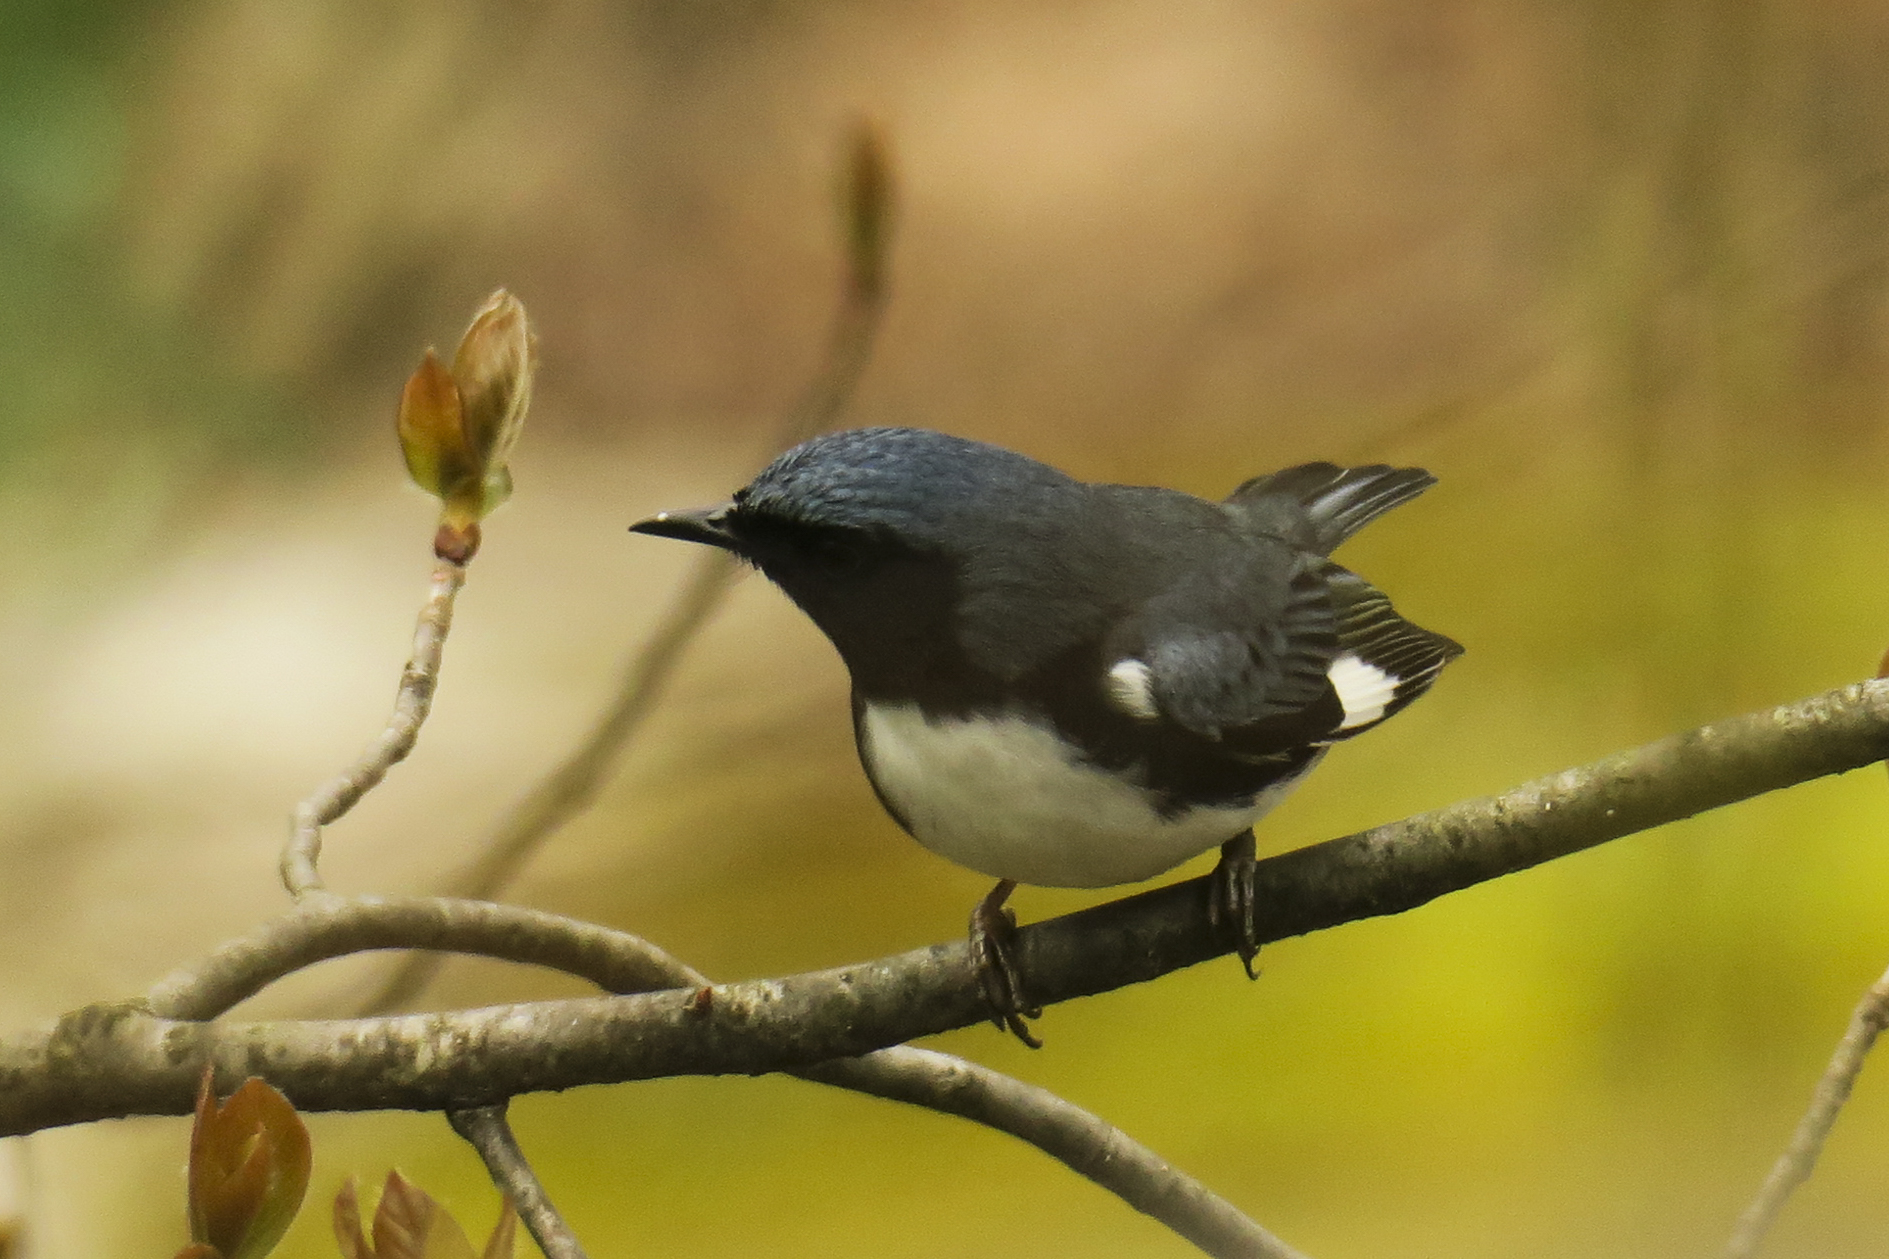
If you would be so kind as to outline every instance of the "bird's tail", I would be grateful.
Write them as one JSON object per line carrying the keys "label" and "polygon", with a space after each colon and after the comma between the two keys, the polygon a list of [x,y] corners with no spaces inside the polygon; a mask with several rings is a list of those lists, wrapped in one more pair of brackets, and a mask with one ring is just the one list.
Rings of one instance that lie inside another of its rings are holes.
{"label": "bird's tail", "polygon": [[1323,570],[1336,613],[1339,654],[1327,674],[1345,710],[1345,719],[1333,737],[1347,738],[1395,714],[1428,690],[1445,666],[1464,652],[1454,640],[1410,623],[1396,612],[1387,596],[1354,573],[1328,562]]}
{"label": "bird's tail", "polygon": [[1226,501],[1257,508],[1264,499],[1282,496],[1298,503],[1310,525],[1316,550],[1326,555],[1376,517],[1413,498],[1435,483],[1435,478],[1423,469],[1372,465],[1347,469],[1327,462],[1312,462],[1254,478],[1237,488]]}

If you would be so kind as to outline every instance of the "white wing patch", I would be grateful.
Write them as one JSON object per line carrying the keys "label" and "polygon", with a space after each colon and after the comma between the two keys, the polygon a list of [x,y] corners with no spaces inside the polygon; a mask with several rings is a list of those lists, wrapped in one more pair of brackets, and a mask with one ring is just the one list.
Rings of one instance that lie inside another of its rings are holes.
{"label": "white wing patch", "polygon": [[1328,678],[1344,708],[1344,718],[1339,730],[1350,730],[1382,719],[1387,707],[1395,698],[1400,679],[1354,654],[1346,653],[1335,660],[1328,670]]}
{"label": "white wing patch", "polygon": [[1118,709],[1139,720],[1155,720],[1160,716],[1152,692],[1152,679],[1150,667],[1139,659],[1127,658],[1115,663],[1106,676],[1107,697]]}

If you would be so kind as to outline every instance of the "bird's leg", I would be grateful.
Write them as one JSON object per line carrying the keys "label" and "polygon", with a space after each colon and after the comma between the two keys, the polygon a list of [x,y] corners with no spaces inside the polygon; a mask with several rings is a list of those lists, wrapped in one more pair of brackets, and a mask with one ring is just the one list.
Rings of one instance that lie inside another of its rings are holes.
{"label": "bird's leg", "polygon": [[1003,879],[974,907],[969,920],[969,942],[972,961],[994,1024],[1001,1030],[1007,1029],[1030,1048],[1042,1048],[1042,1042],[1032,1034],[1025,1019],[1042,1017],[1042,1007],[1024,1003],[1021,975],[1016,966],[1012,950],[1016,929],[1015,913],[1004,905],[1016,885],[1015,880]]}
{"label": "bird's leg", "polygon": [[1253,963],[1259,949],[1256,903],[1256,855],[1254,834],[1249,830],[1222,844],[1220,861],[1210,876],[1208,909],[1210,922],[1223,932],[1230,931],[1235,935],[1235,948],[1250,980],[1258,978]]}

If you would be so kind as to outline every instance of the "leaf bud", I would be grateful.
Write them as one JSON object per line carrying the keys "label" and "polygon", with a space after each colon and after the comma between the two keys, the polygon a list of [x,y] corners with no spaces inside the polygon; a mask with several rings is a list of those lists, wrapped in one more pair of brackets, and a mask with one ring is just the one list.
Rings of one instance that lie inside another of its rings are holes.
{"label": "leaf bud", "polygon": [[476,552],[479,540],[478,522],[510,497],[512,482],[507,462],[529,407],[537,359],[536,343],[522,302],[500,288],[479,308],[456,350],[450,372],[430,349],[403,389],[396,425],[409,473],[419,486],[442,500],[441,524],[436,540],[436,555],[463,564]]}
{"label": "leaf bud", "polygon": [[198,1093],[188,1169],[188,1216],[192,1241],[222,1259],[261,1259],[275,1248],[299,1209],[308,1184],[311,1162],[309,1135],[287,1098],[258,1078],[250,1078],[224,1103],[217,1105],[210,1071],[206,1068]]}

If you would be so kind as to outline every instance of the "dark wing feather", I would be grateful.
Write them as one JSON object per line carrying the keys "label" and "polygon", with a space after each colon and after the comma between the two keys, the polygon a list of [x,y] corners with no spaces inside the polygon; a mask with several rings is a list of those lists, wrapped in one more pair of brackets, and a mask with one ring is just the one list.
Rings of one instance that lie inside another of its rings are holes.
{"label": "dark wing feather", "polygon": [[1461,654],[1464,648],[1448,637],[1424,629],[1400,617],[1384,593],[1339,565],[1326,563],[1323,576],[1334,603],[1340,657],[1351,656],[1387,676],[1391,690],[1381,712],[1369,719],[1340,724],[1328,738],[1348,738],[1384,721],[1423,694],[1434,682],[1444,666]]}
{"label": "dark wing feather", "polygon": [[[1311,560],[1286,583],[1270,616],[1258,612],[1264,598],[1239,598],[1222,589],[1216,601],[1203,600],[1197,585],[1173,592],[1176,605],[1191,610],[1189,619],[1162,617],[1158,603],[1140,621],[1146,640],[1138,655],[1149,667],[1151,696],[1162,717],[1195,734],[1218,742],[1239,758],[1263,760],[1296,749],[1350,738],[1396,714],[1426,691],[1463,648],[1450,639],[1402,619],[1382,592],[1339,565]],[[1359,704],[1358,679],[1372,683],[1363,691],[1366,707],[1348,711],[1346,700]]]}
{"label": "dark wing feather", "polygon": [[1373,465],[1349,469],[1318,461],[1250,479],[1228,496],[1226,503],[1243,509],[1257,521],[1325,556],[1377,516],[1416,497],[1436,482],[1434,477],[1423,469]]}
{"label": "dark wing feather", "polygon": [[1122,626],[1109,660],[1137,659],[1147,666],[1148,697],[1160,718],[1221,745],[1239,759],[1262,760],[1348,737],[1385,720],[1423,693],[1461,649],[1455,642],[1405,621],[1378,589],[1323,556],[1371,519],[1419,494],[1435,482],[1423,469],[1377,465],[1350,469],[1314,462],[1248,481],[1228,499],[1227,508],[1240,522],[1238,553],[1196,557],[1198,566],[1154,598]]}
{"label": "dark wing feather", "polygon": [[1290,721],[1320,702],[1330,690],[1326,673],[1340,646],[1332,601],[1320,568],[1278,543],[1253,548],[1245,563],[1198,575],[1175,585],[1144,608],[1127,627],[1137,645],[1129,650],[1148,666],[1151,697],[1163,717],[1202,737],[1234,740],[1245,729]]}

